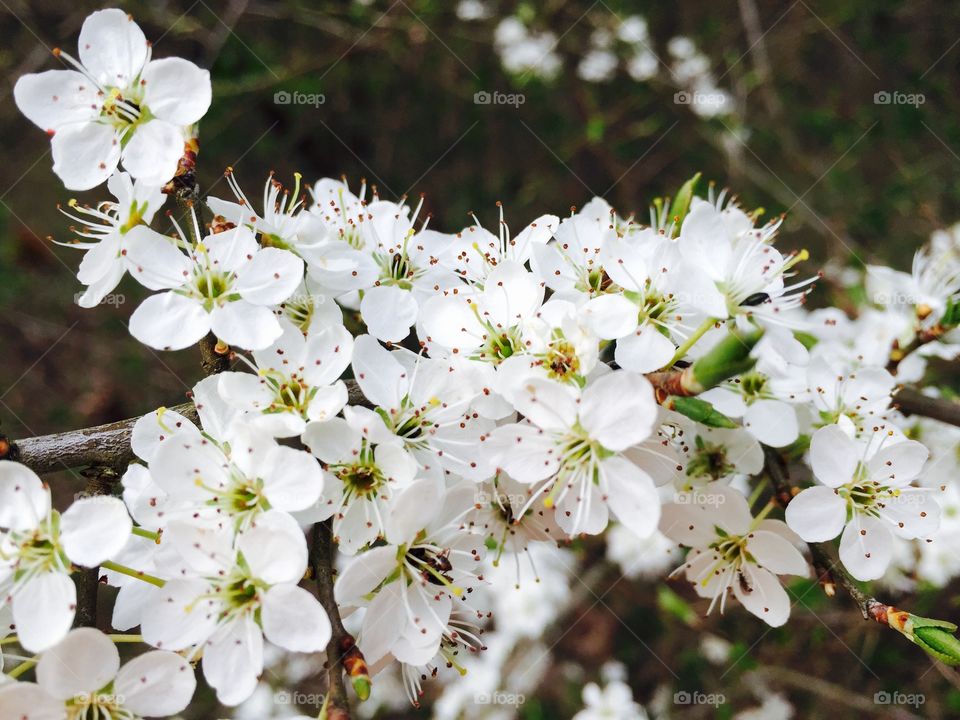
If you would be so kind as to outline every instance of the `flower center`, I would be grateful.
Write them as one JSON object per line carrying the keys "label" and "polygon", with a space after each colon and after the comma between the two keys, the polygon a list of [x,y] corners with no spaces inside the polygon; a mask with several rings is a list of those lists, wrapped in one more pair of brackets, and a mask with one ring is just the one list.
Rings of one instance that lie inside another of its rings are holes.
{"label": "flower center", "polygon": [[735,470],[735,465],[729,461],[726,447],[720,444],[710,443],[704,440],[700,435],[695,440],[696,451],[687,463],[686,475],[693,478],[702,477],[708,477],[715,481],[732,474]]}

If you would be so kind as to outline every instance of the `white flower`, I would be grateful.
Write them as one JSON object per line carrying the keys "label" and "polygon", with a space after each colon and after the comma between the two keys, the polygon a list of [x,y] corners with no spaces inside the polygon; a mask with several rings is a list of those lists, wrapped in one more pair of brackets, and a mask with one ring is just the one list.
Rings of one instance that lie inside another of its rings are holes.
{"label": "white flower", "polygon": [[811,360],[807,370],[808,384],[814,407],[819,413],[821,423],[837,423],[850,432],[862,433],[878,426],[886,427],[887,418],[891,414],[890,405],[895,382],[893,377],[885,368],[868,366],[839,370],[825,358],[817,357]]}
{"label": "white flower", "polygon": [[362,427],[366,416],[357,414],[352,408],[344,408],[346,419],[333,418],[325,422],[310,422],[302,436],[303,443],[324,463],[327,472],[320,507],[322,517],[333,516],[333,533],[341,551],[351,555],[384,534],[395,496],[413,482],[418,470],[417,461],[399,445],[388,442],[374,445],[363,432]]}
{"label": "white flower", "polygon": [[483,536],[461,532],[460,522],[476,489],[472,483],[462,484],[446,492],[432,480],[422,479],[412,484],[398,496],[389,519],[386,539],[390,544],[374,548],[356,556],[338,577],[335,587],[337,602],[342,607],[367,606],[358,643],[368,663],[374,664],[389,653],[401,662],[414,667],[425,665],[439,652],[450,662],[455,662],[455,654],[447,651],[465,643],[474,645],[474,638],[460,621],[454,602],[464,608],[467,616],[475,614],[463,600],[478,581],[474,570],[483,557]]}
{"label": "white flower", "polygon": [[356,379],[366,398],[375,406],[375,410],[355,408],[362,431],[372,442],[397,444],[413,455],[424,472],[437,477],[444,469],[468,479],[483,480],[493,475],[484,443],[494,424],[470,410],[477,391],[465,373],[461,373],[442,360],[426,359],[403,350],[387,351],[370,335],[356,338],[352,365]]}
{"label": "white flower", "polygon": [[927,537],[938,529],[941,509],[930,489],[909,487],[910,482],[919,475],[928,456],[928,450],[919,442],[881,435],[864,442],[853,440],[838,425],[828,425],[817,431],[811,440],[810,464],[820,485],[805,489],[787,505],[786,521],[807,542],[820,542],[833,539],[842,532],[839,552],[841,560],[853,576],[861,580],[873,580],[883,575],[891,561],[894,535],[905,538]]}
{"label": "white flower", "polygon": [[303,262],[291,252],[276,248],[260,246],[248,228],[238,227],[203,238],[186,256],[170,242],[166,246],[134,244],[128,249],[128,259],[135,267],[131,274],[151,289],[168,290],[146,299],[130,317],[130,331],[135,338],[154,349],[175,350],[191,346],[211,331],[227,344],[250,350],[264,349],[282,335],[282,327],[270,308],[287,300],[303,279]]}
{"label": "white flower", "polygon": [[151,46],[137,24],[121,9],[95,11],[84,22],[79,38],[79,61],[60,51],[54,52],[77,69],[55,70],[21,76],[13,90],[17,106],[29,119],[52,136],[53,169],[68,189],[83,190],[97,186],[111,175],[120,163],[134,178],[159,187],[174,176],[192,125],[206,113],[212,99],[209,72],[180,57],[151,60]]}
{"label": "white flower", "polygon": [[573,720],[647,720],[648,716],[641,706],[634,701],[632,691],[625,682],[618,680],[612,680],[602,688],[593,682],[584,686],[582,695],[585,707],[574,716]]}
{"label": "white flower", "polygon": [[149,463],[149,472],[154,484],[166,494],[167,515],[202,525],[224,526],[234,531],[242,530],[253,524],[260,515],[272,509],[291,512],[307,509],[319,499],[324,483],[322,470],[314,458],[306,452],[278,444],[272,439],[241,421],[233,424],[227,433],[215,438],[209,430],[201,437],[189,432],[179,433],[159,444]]}
{"label": "white flower", "polygon": [[736,206],[730,205],[720,210],[724,199],[721,195],[715,204],[693,197],[689,213],[683,220],[678,241],[679,250],[685,263],[682,288],[693,305],[710,317],[722,319],[738,316],[755,317],[772,323],[787,323],[786,311],[800,306],[810,285],[816,277],[787,286],[784,279],[795,264],[806,257],[806,253],[799,253],[785,259],[772,245],[772,240],[779,228],[779,219],[761,228],[754,228],[753,220]]}
{"label": "white flower", "polygon": [[447,354],[460,355],[475,360],[496,364],[525,349],[521,327],[524,320],[532,318],[538,311],[543,300],[543,283],[517,262],[505,261],[497,265],[487,276],[482,289],[474,292],[468,287],[460,287],[460,292],[434,296],[424,305],[421,315],[425,341],[433,348],[441,349]]}
{"label": "white flower", "polygon": [[720,483],[712,483],[688,495],[680,495],[680,502],[665,505],[660,523],[660,530],[670,538],[692,549],[685,561],[673,574],[683,572],[699,596],[712,599],[708,613],[718,604],[723,613],[729,589],[748,611],[775,627],[784,624],[789,616],[791,603],[777,576],[783,574],[808,576],[807,564],[797,547],[799,539],[782,521],[753,518],[745,498],[738,492]]}
{"label": "white flower", "polygon": [[75,615],[76,591],[70,576],[73,564],[93,568],[122,549],[129,536],[132,524],[122,501],[111,497],[93,497],[77,500],[62,514],[52,509],[49,491],[29,468],[11,461],[0,461],[0,528],[7,528],[0,532],[0,597],[4,603],[11,603],[20,644],[32,652],[42,651],[61,640],[70,628]]}
{"label": "white flower", "polygon": [[113,642],[100,631],[92,628],[79,628],[69,632],[58,644],[43,653],[36,668],[37,683],[15,683],[0,688],[0,718],[84,718],[95,717],[140,720],[145,717],[164,717],[176,715],[186,709],[193,695],[196,684],[195,674],[188,662],[174,652],[152,651],[138,656],[121,667],[119,654]]}
{"label": "white flower", "polygon": [[536,485],[529,505],[543,493],[546,507],[556,507],[556,523],[571,536],[581,533],[596,534],[606,528],[609,511],[644,538],[655,529],[659,514],[659,502],[653,482],[647,473],[624,456],[624,452],[649,437],[657,417],[657,408],[649,382],[642,376],[625,371],[610,373],[590,383],[581,393],[577,388],[534,378],[510,400],[525,417],[524,422],[498,427],[491,435],[497,464],[519,482]]}
{"label": "white flower", "polygon": [[692,444],[682,446],[686,454],[685,473],[676,475],[673,480],[679,490],[689,490],[713,481],[759,474],[762,470],[764,461],[762,448],[756,438],[744,429],[714,428],[696,426],[685,432],[686,437],[694,436]]}
{"label": "white flower", "polygon": [[354,339],[341,324],[316,329],[305,338],[302,332],[288,320],[281,319],[283,334],[268,348],[253,352],[255,374],[236,372],[220,373],[219,392],[227,402],[247,413],[246,418],[252,425],[278,437],[300,436],[309,421],[322,421],[336,416],[347,402],[347,388],[339,378],[350,363]]}
{"label": "white flower", "polygon": [[79,281],[89,287],[78,300],[79,305],[87,308],[96,306],[116,287],[130,266],[126,256],[126,249],[131,243],[155,241],[146,227],[166,199],[160,187],[149,185],[140,180],[133,181],[127,172],[114,172],[108,180],[108,188],[117,200],[101,202],[96,207],[82,206],[71,200],[69,206],[76,215],[67,212],[63,213],[82,225],[71,230],[85,240],[68,243],[69,247],[77,247],[87,250],[77,272]]}
{"label": "white flower", "polygon": [[[482,284],[491,271],[505,261],[512,261],[523,265],[530,259],[534,247],[548,242],[557,228],[560,219],[554,215],[542,215],[513,237],[504,218],[503,204],[498,202],[499,214],[499,232],[495,234],[483,228],[478,219],[474,216],[475,224],[464,228],[461,232],[443,237],[444,241],[450,244],[450,250],[441,259],[455,272],[468,282]],[[430,229],[423,232],[439,234]]]}
{"label": "white flower", "polygon": [[263,670],[263,636],[273,643],[294,652],[317,652],[324,649],[331,636],[330,620],[311,592],[297,586],[307,567],[307,548],[303,533],[297,523],[286,513],[274,510],[260,515],[252,526],[238,536],[235,548],[222,544],[223,534],[196,541],[199,546],[194,557],[198,564],[196,576],[169,580],[144,606],[142,628],[144,640],[155,647],[179,651],[195,648],[203,653],[203,671],[207,682],[216,689],[218,699],[226,705],[236,705],[251,695]]}

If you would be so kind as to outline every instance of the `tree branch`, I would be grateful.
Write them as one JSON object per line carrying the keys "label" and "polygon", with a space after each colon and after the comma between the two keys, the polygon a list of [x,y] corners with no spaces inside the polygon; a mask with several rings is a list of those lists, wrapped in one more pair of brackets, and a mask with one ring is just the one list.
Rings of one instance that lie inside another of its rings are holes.
{"label": "tree branch", "polygon": [[331,626],[331,637],[326,649],[327,695],[325,702],[327,720],[349,720],[350,712],[343,672],[348,671],[348,659],[360,654],[353,637],[343,626],[334,594],[334,556],[335,552],[332,534],[332,523],[329,519],[319,523],[315,523],[311,531],[311,564],[318,591],[318,599],[329,617]]}
{"label": "tree branch", "polygon": [[960,426],[960,403],[955,402],[947,399],[928,396],[913,388],[904,387],[895,395],[892,405],[906,415],[914,415],[926,417],[956,426]]}

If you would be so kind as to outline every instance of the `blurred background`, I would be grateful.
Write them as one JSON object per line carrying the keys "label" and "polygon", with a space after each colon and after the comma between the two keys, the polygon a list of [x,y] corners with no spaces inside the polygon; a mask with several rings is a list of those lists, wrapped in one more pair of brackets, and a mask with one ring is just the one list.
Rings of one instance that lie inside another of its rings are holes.
{"label": "blurred background", "polygon": [[[596,195],[644,221],[651,198],[671,193],[697,171],[771,218],[786,212],[780,245],[811,250],[810,272],[877,262],[908,270],[913,252],[934,230],[960,221],[960,6],[926,0],[812,0],[660,3],[572,0],[512,3],[489,0],[422,0],[317,2],[184,0],[176,2],[121,2],[154,42],[154,56],[182,55],[212,70],[214,102],[201,127],[198,171],[202,191],[230,197],[221,172],[230,165],[249,196],[257,198],[270,169],[285,183],[299,170],[307,181],[344,174],[355,188],[364,177],[386,199],[423,194],[432,227],[452,232],[470,223],[470,210],[490,229],[496,226],[498,200],[515,232],[545,211],[563,216]],[[606,562],[603,547],[575,545],[570,551],[592,580],[564,600],[559,629],[545,629],[542,642],[556,644],[521,706],[491,706],[483,717],[566,718],[577,712],[583,682],[600,679],[604,662],[618,660],[637,700],[649,705],[676,691],[724,694],[724,703],[666,703],[666,717],[956,717],[960,710],[958,679],[879,626],[862,622],[847,599],[828,600],[817,586],[796,584],[793,619],[787,628],[772,631],[743,612],[700,619],[703,608],[650,582],[623,577],[623,565]],[[56,206],[71,199],[52,173],[48,138],[15,110],[11,88],[20,74],[60,67],[49,51],[58,45],[72,53],[83,18],[102,3],[0,0],[0,135],[4,152],[0,173],[0,432],[14,438],[103,423],[179,402],[201,373],[196,351],[158,354],[130,339],[125,325],[143,290],[125,281],[112,303],[87,312],[75,306],[77,251],[52,243],[72,238]],[[920,588],[910,602],[915,612],[956,616],[955,587],[933,595]],[[405,708],[401,689],[376,695],[366,712],[385,717],[424,717]],[[922,693],[923,705],[876,702],[876,692]],[[810,302],[840,304],[827,275]],[[227,716],[211,702],[194,717]],[[76,196],[87,203],[107,198],[95,193]]]}

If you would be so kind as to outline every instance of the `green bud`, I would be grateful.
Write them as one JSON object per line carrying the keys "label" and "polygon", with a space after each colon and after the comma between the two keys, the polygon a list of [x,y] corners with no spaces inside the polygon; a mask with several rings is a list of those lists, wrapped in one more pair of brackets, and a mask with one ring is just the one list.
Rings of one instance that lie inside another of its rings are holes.
{"label": "green bud", "polygon": [[695,187],[701,176],[701,173],[697,173],[682,185],[671,205],[669,215],[669,219],[676,219],[675,233],[679,235],[679,229],[683,220],[688,212],[692,199]]}
{"label": "green bud", "polygon": [[957,629],[957,625],[947,621],[921,617],[902,611],[896,611],[891,608],[887,614],[888,624],[900,632],[930,655],[944,663],[953,666],[960,665],[960,640],[953,634]]}
{"label": "green bud", "polygon": [[749,355],[763,334],[762,329],[747,333],[731,332],[705,355],[697,360],[689,369],[697,392],[702,392],[715,386],[725,380],[748,371],[754,366],[755,360]]}
{"label": "green bud", "polygon": [[938,627],[923,627],[915,630],[914,639],[915,643],[924,649],[928,654],[945,663],[953,666],[960,665],[960,640],[945,629]]}
{"label": "green bud", "polygon": [[364,675],[351,678],[353,688],[357,696],[360,701],[365,701],[369,698],[371,691],[371,682],[368,676]]}
{"label": "green bud", "polygon": [[696,397],[670,396],[663,404],[667,407],[676,411],[708,427],[723,428],[737,428],[737,424],[726,416],[715,409],[711,403]]}

